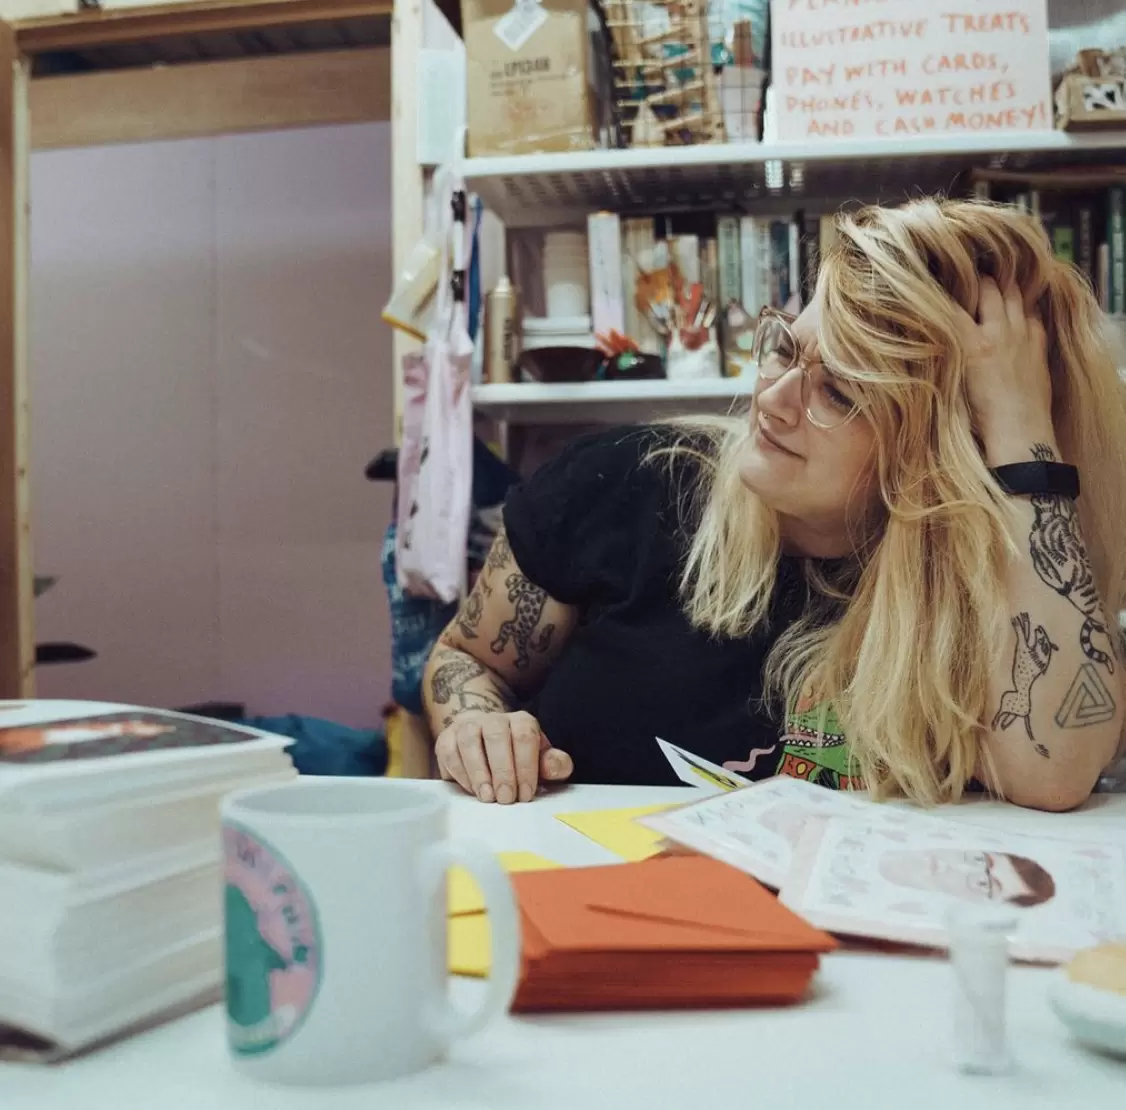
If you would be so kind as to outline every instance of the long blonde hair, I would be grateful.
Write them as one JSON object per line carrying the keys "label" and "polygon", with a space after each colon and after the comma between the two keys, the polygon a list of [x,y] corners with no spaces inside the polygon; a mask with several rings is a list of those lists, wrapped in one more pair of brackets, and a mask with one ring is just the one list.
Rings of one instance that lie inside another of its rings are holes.
{"label": "long blonde hair", "polygon": [[[1011,634],[1003,573],[1015,552],[1011,534],[1013,507],[989,475],[969,414],[964,381],[967,359],[956,325],[958,307],[974,315],[980,273],[1017,284],[1038,307],[1048,338],[1054,423],[1063,458],[1079,467],[1084,484],[1078,511],[1096,583],[1113,625],[1126,594],[1126,398],[1096,300],[1079,272],[1053,257],[1040,222],[1013,209],[972,202],[925,199],[897,208],[871,207],[838,219],[838,241],[823,260],[817,286],[822,300],[818,347],[834,371],[858,383],[876,437],[876,468],[885,519],[851,561],[851,575],[835,582],[805,563],[811,603],[805,617],[779,635],[767,659],[765,689],[788,708],[801,700],[831,703],[848,737],[856,769],[876,796],[900,793],[925,804],[956,799],[985,758],[982,743],[990,675]],[[682,601],[693,625],[723,636],[746,636],[765,623],[782,547],[776,514],[739,481],[738,456],[750,431],[745,417],[691,422],[681,442],[703,462],[695,494],[697,524],[681,580]]]}

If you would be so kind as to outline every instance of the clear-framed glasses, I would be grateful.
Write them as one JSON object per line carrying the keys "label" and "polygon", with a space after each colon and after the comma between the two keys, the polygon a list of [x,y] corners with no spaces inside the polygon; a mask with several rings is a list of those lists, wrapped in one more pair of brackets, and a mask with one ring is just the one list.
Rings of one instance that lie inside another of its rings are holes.
{"label": "clear-framed glasses", "polygon": [[819,361],[802,358],[800,346],[790,327],[796,317],[772,308],[764,308],[759,315],[752,351],[757,367],[758,376],[768,381],[776,381],[795,368],[801,371],[802,379],[802,401],[806,416],[815,427],[828,431],[841,426],[852,420],[861,411],[858,402],[844,391],[842,384]]}

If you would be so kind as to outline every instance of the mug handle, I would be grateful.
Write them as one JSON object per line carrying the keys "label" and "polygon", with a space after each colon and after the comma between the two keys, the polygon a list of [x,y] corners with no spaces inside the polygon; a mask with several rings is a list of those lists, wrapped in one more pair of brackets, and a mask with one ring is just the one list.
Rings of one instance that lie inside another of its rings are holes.
{"label": "mug handle", "polygon": [[[491,968],[485,997],[479,1006],[470,1011],[443,999],[431,1015],[430,1024],[446,1042],[472,1035],[508,1011],[518,985],[521,953],[519,922],[515,898],[509,878],[491,851],[479,845],[446,841],[427,848],[422,855],[421,883],[427,894],[436,898],[446,890],[446,874],[451,866],[458,865],[471,873],[483,892],[490,928]],[[444,931],[446,927],[447,901],[443,896],[440,902]]]}

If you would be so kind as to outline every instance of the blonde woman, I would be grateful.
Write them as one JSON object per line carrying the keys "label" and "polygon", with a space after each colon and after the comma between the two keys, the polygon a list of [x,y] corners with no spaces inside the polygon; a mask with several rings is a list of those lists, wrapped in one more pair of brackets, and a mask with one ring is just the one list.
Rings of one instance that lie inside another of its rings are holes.
{"label": "blonde woman", "polygon": [[1058,811],[1084,802],[1120,744],[1125,700],[1116,616],[1126,587],[1126,406],[1096,302],[1078,272],[1053,258],[1039,222],[1008,208],[925,199],[896,209],[871,208],[840,221],[838,244],[823,260],[815,298],[796,321],[768,311],[757,334],[760,374],[747,416],[612,432],[578,442],[511,495],[489,564],[429,661],[424,692],[442,774],[485,801],[529,801],[542,781],[673,782],[655,734],[754,779],[780,773],[932,803],[957,799],[972,782],[1022,805]]}

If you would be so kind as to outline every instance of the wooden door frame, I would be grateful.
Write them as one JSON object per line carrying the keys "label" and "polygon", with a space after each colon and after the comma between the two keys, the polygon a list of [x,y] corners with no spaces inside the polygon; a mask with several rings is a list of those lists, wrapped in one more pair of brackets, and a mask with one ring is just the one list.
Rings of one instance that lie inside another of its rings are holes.
{"label": "wooden door frame", "polygon": [[28,234],[29,64],[19,47],[14,27],[0,22],[0,507],[0,698],[34,697],[34,663],[33,576],[28,469],[27,324]]}
{"label": "wooden door frame", "polygon": [[[28,395],[28,271],[31,62],[36,55],[183,35],[260,30],[337,19],[390,16],[393,0],[190,0],[186,3],[79,13],[0,24],[0,699],[27,699],[35,696],[34,576],[28,462],[29,418]],[[389,113],[387,99],[368,92],[352,99],[325,93],[322,83],[319,106],[298,112],[292,123],[342,122],[367,112]],[[168,73],[155,69],[135,73],[134,79],[170,83]],[[275,105],[263,115],[262,126],[279,127]],[[256,70],[268,79],[275,67],[265,60]],[[45,145],[73,145],[73,132]],[[88,77],[42,78],[63,81],[98,80],[97,71]],[[238,130],[253,129],[244,112]],[[180,122],[181,127],[200,133],[195,122]],[[339,60],[331,64],[335,73],[348,66]],[[388,70],[385,53],[380,62],[383,73]],[[216,120],[230,119],[230,114],[216,113]],[[61,85],[51,91],[57,99]]]}

